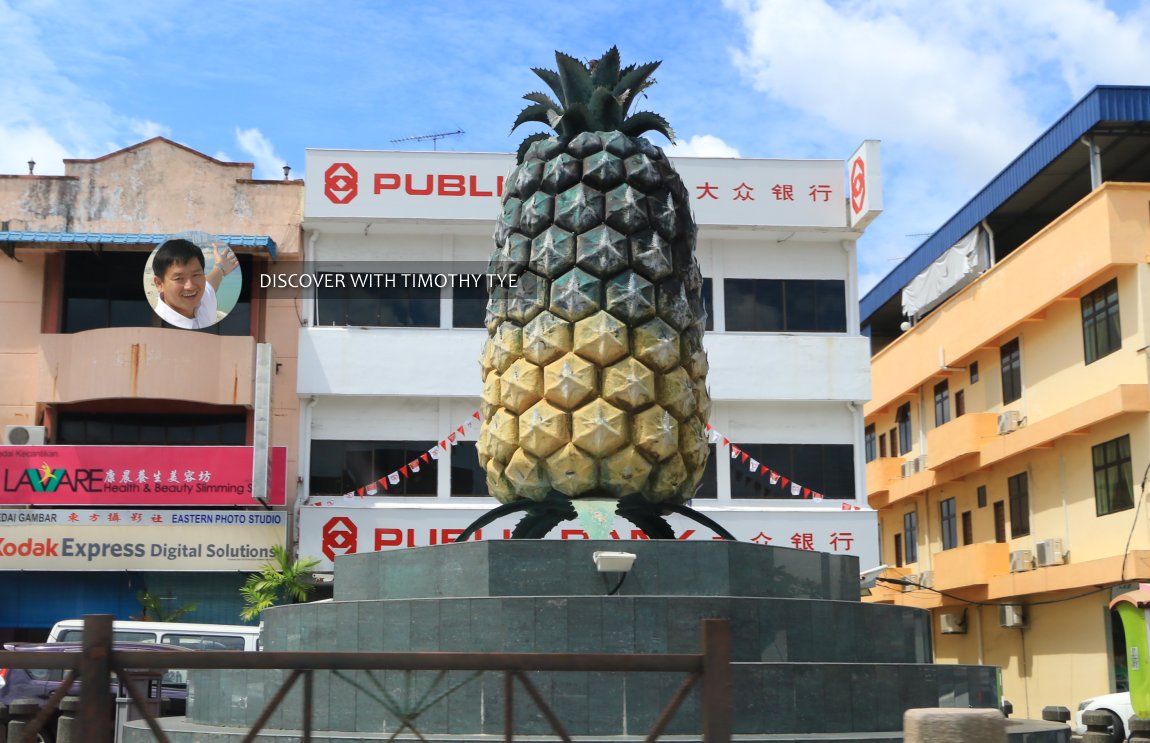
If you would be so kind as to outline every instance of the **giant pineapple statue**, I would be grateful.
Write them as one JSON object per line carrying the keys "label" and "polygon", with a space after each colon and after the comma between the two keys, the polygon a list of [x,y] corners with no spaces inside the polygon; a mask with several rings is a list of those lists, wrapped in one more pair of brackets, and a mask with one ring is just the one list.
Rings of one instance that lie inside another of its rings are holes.
{"label": "giant pineapple statue", "polygon": [[490,494],[505,504],[588,498],[613,498],[663,513],[680,509],[696,490],[709,454],[705,428],[711,407],[705,378],[709,367],[702,343],[705,320],[701,274],[694,255],[696,232],[687,190],[662,150],[639,135],[653,130],[673,141],[673,131],[660,115],[629,110],[650,84],[658,62],[621,68],[616,47],[589,64],[556,52],[558,70],[533,69],[558,99],[533,91],[512,129],[530,121],[549,125],[554,133],[529,136],[518,149],[517,165],[506,181],[490,270],[517,277],[514,287],[492,289],[486,317],[489,336],[482,353],[483,419],[478,449]]}

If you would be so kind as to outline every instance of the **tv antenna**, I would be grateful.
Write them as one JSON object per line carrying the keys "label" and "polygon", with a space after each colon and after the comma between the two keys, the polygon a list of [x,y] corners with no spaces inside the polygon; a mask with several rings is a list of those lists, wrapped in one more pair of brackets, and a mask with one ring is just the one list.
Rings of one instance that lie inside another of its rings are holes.
{"label": "tv antenna", "polygon": [[455,131],[413,136],[390,140],[391,143],[398,143],[412,141],[432,141],[433,145],[433,150],[437,149],[437,141],[451,136],[461,135],[465,133],[462,129],[457,129]]}

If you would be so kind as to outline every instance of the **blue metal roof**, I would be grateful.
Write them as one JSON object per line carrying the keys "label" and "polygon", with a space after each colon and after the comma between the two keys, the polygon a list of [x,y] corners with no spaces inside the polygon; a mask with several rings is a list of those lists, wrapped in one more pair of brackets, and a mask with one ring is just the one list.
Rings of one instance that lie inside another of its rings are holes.
{"label": "blue metal roof", "polygon": [[1150,121],[1150,88],[1130,86],[1098,86],[1093,89],[1024,151],[942,226],[868,292],[860,302],[860,317],[864,326],[876,311],[894,297],[922,271],[1066,150],[1075,144],[1097,124],[1107,121],[1121,122]]}
{"label": "blue metal roof", "polygon": [[[156,245],[176,235],[174,234],[85,233],[68,232],[17,231],[0,231],[0,245],[8,244],[10,250],[16,244],[52,244],[111,245]],[[216,235],[216,239],[233,247],[250,247],[265,248],[272,260],[276,260],[277,245],[269,235]]]}

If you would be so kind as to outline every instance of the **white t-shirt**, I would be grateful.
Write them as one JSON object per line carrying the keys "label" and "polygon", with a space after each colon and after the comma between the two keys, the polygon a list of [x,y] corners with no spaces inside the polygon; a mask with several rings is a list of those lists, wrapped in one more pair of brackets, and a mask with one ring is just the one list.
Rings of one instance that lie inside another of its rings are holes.
{"label": "white t-shirt", "polygon": [[209,327],[217,322],[217,298],[214,290],[210,282],[205,282],[204,292],[193,318],[189,318],[177,312],[166,304],[161,296],[155,307],[156,313],[166,322],[174,326],[185,329],[200,329]]}

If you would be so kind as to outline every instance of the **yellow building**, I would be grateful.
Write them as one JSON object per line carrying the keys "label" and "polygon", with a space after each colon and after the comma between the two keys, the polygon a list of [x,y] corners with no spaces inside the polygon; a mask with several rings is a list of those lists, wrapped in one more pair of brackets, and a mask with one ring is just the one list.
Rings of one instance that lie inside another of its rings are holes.
{"label": "yellow building", "polygon": [[879,515],[883,578],[903,579],[908,585],[879,582],[866,600],[923,607],[932,613],[936,661],[1000,665],[1005,693],[1018,716],[1036,718],[1047,705],[1075,706],[1086,697],[1125,689],[1125,647],[1119,622],[1107,611],[1111,597],[1150,577],[1150,507],[1143,502],[1145,477],[1150,470],[1150,146],[1150,88],[1095,88],[861,301],[861,315],[872,340],[873,399],[865,406],[867,498]]}

